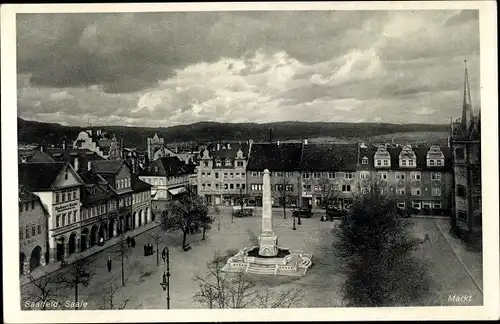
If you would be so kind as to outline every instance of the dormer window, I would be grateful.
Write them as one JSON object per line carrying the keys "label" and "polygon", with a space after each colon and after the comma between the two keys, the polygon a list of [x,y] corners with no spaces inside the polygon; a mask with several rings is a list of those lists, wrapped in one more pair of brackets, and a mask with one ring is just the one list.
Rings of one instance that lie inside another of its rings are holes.
{"label": "dormer window", "polygon": [[390,167],[390,161],[391,157],[385,146],[381,145],[382,146],[379,146],[374,156],[375,164],[376,167]]}
{"label": "dormer window", "polygon": [[367,165],[368,163],[368,159],[366,156],[362,158],[362,163],[363,165]]}
{"label": "dormer window", "polygon": [[377,166],[381,166],[382,165],[382,161],[381,160],[377,160]]}
{"label": "dormer window", "polygon": [[217,167],[221,167],[222,165],[221,161],[220,160],[216,160],[216,165]]}
{"label": "dormer window", "polygon": [[226,159],[225,164],[225,166],[232,166],[232,161],[230,159]]}
{"label": "dormer window", "polygon": [[405,166],[406,166],[406,162],[408,161],[405,160],[400,161],[403,163],[400,165]]}
{"label": "dormer window", "polygon": [[388,166],[388,160],[383,160],[383,164],[384,166]]}
{"label": "dormer window", "polygon": [[427,153],[426,160],[427,158],[427,166],[443,166],[445,157],[443,153],[438,145],[432,145]]}
{"label": "dormer window", "polygon": [[414,165],[414,161],[412,160],[408,160],[408,164],[409,166],[413,166]]}

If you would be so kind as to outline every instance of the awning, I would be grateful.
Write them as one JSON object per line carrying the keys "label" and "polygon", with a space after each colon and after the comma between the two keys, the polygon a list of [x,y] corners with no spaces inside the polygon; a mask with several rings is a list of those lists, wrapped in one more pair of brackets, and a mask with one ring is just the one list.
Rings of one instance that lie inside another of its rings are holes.
{"label": "awning", "polygon": [[168,189],[169,193],[173,195],[177,195],[181,193],[186,192],[186,189],[184,187],[180,187],[178,188]]}

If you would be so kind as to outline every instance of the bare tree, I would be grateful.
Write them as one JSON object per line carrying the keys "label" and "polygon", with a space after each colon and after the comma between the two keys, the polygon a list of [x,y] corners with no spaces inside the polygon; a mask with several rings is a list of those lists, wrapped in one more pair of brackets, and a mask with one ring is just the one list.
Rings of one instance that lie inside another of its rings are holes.
{"label": "bare tree", "polygon": [[75,310],[79,309],[78,308],[78,289],[80,284],[87,288],[92,278],[95,273],[92,268],[94,261],[93,259],[83,257],[83,255],[79,254],[72,263],[68,266],[68,270],[59,273],[56,278],[56,282],[61,284],[68,288],[74,288],[74,292]]}
{"label": "bare tree", "polygon": [[298,305],[304,297],[303,291],[294,288],[276,293],[271,290],[267,285],[264,288],[258,287],[242,272],[238,273],[233,273],[221,272],[227,257],[222,257],[216,254],[213,259],[208,265],[208,274],[204,277],[197,276],[193,279],[198,283],[199,288],[198,292],[194,295],[193,299],[209,308],[220,308],[218,309],[230,308],[234,309],[252,307],[269,308],[290,307]]}
{"label": "bare tree", "polygon": [[217,206],[213,206],[212,208],[213,212],[217,217],[218,221],[218,231],[220,231],[221,225],[221,221],[220,217],[221,213],[221,209]]}
{"label": "bare tree", "polygon": [[119,239],[117,244],[112,251],[116,256],[116,260],[117,259],[120,261],[121,265],[121,276],[122,286],[125,286],[126,281],[125,280],[125,274],[124,270],[125,266],[125,260],[128,259],[129,255],[131,254],[131,250],[126,241],[125,235],[123,234],[124,233],[120,234]]}
{"label": "bare tree", "polygon": [[322,177],[319,182],[320,182],[321,190],[321,203],[324,208],[327,208],[333,206],[338,202],[339,194],[338,188],[336,188],[334,183],[330,179]]}
{"label": "bare tree", "polygon": [[[244,189],[240,187],[239,191],[235,199],[236,203],[240,206],[240,215],[243,215],[243,209],[244,207],[247,203],[249,196],[248,198],[248,194],[245,189]],[[230,214],[232,215],[231,221],[233,222],[234,220],[234,213]]]}
{"label": "bare tree", "polygon": [[275,190],[273,192],[274,196],[278,199],[279,204],[283,207],[283,218],[286,219],[286,208],[297,202],[297,198],[296,194],[293,189],[293,186],[288,178],[283,176],[278,178],[278,182],[275,186]]}
{"label": "bare tree", "polygon": [[118,285],[113,284],[113,282],[109,282],[105,287],[103,290],[105,293],[102,298],[99,307],[99,309],[104,310],[112,310],[116,309],[121,310],[125,309],[125,308],[127,304],[130,300],[130,298],[126,298],[120,306],[120,304],[116,304],[116,302],[115,298],[120,286]]}
{"label": "bare tree", "polygon": [[159,229],[155,229],[151,234],[150,232],[150,236],[154,243],[156,247],[156,253],[157,267],[159,264],[159,245],[162,243],[163,239],[163,234]]}
{"label": "bare tree", "polygon": [[56,294],[54,290],[55,289],[56,279],[54,276],[47,275],[37,279],[34,278],[31,273],[27,275],[30,283],[33,285],[34,290],[32,290],[28,293],[24,295],[25,299],[31,303],[41,304],[41,310],[46,310],[47,304],[53,301],[55,301],[54,297]]}

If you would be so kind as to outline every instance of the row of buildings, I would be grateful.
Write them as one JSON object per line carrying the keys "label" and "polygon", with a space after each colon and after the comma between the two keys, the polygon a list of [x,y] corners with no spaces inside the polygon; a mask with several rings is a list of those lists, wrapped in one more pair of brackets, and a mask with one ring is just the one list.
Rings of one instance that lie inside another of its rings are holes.
{"label": "row of buildings", "polygon": [[151,186],[143,181],[133,172],[129,163],[123,159],[107,160],[95,152],[87,149],[70,149],[65,147],[57,149],[47,149],[42,146],[36,150],[20,151],[18,167],[19,187],[19,206],[20,270],[26,274],[33,269],[48,262],[56,262],[74,253],[80,252],[129,230],[134,229],[154,221],[155,217],[151,203]]}
{"label": "row of buildings", "polygon": [[423,209],[433,212],[451,208],[452,174],[452,165],[449,147],[440,147],[436,145],[416,147],[404,146],[400,147],[384,145],[377,146],[360,144],[309,144],[305,141],[301,143],[255,143],[239,145],[235,147],[211,151],[207,147],[199,159],[198,174],[198,193],[204,197],[208,203],[235,205],[241,195],[245,195],[250,203],[258,205],[262,204],[262,174],[265,169],[270,169],[272,188],[275,192],[273,201],[275,205],[279,204],[278,196],[283,195],[283,190],[296,199],[290,205],[310,206],[311,208],[324,207],[322,201],[326,195],[336,195],[338,207],[346,208],[350,205],[355,194],[361,192],[374,178],[383,185],[383,190],[395,195],[401,208]]}

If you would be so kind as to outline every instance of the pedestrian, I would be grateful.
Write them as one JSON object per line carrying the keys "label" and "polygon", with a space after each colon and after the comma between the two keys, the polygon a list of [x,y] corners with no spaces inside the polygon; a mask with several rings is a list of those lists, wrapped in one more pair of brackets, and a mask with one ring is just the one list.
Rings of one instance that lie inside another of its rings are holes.
{"label": "pedestrian", "polygon": [[147,256],[147,246],[145,243],[144,248],[144,256]]}
{"label": "pedestrian", "polygon": [[127,236],[126,240],[127,242],[128,247],[130,247],[131,241],[130,236]]}
{"label": "pedestrian", "polygon": [[103,246],[104,242],[104,240],[102,236],[100,239],[100,245]]}
{"label": "pedestrian", "polygon": [[112,257],[108,256],[107,264],[108,272],[111,272],[112,263],[111,258]]}
{"label": "pedestrian", "polygon": [[132,248],[134,248],[136,244],[135,240],[132,236],[131,240],[131,244]]}
{"label": "pedestrian", "polygon": [[153,253],[153,249],[152,244],[148,243],[149,251],[149,252],[150,257]]}

